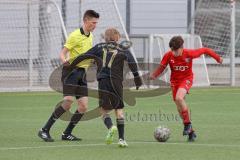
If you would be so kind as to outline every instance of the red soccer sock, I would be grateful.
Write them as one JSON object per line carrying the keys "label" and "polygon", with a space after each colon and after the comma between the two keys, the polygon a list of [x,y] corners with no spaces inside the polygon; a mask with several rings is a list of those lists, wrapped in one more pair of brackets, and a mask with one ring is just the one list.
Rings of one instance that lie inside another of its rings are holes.
{"label": "red soccer sock", "polygon": [[184,111],[183,109],[181,113],[183,121],[184,124],[188,124],[191,123],[189,114],[188,109],[185,109]]}

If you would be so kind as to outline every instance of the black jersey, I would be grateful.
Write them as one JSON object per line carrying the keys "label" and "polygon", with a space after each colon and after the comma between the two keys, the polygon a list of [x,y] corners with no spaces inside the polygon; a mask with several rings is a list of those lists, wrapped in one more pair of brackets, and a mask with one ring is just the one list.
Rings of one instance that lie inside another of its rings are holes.
{"label": "black jersey", "polygon": [[[136,62],[133,56],[129,50],[125,50],[120,48],[118,44],[114,42],[109,42],[111,43],[100,43],[96,45],[91,49],[84,54],[76,58],[71,65],[74,66],[76,65],[83,60],[88,59],[94,59],[97,63],[97,68],[98,66],[97,73],[97,78],[98,80],[108,78],[112,78],[116,79],[123,80],[123,72],[124,64],[125,60],[127,62],[129,67],[135,78],[136,79],[137,77],[141,84],[141,80],[139,76],[138,69]],[[140,83],[139,86],[141,85]]]}

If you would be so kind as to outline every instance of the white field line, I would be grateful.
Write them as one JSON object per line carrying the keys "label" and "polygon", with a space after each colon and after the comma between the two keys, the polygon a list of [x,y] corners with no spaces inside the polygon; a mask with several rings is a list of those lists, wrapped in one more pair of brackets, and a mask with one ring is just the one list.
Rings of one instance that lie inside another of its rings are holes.
{"label": "white field line", "polygon": [[[240,145],[228,144],[203,144],[197,143],[191,142],[193,143],[167,143],[151,142],[152,141],[146,142],[148,141],[144,142],[138,141],[140,142],[135,141],[131,142],[130,140],[129,143],[130,144],[150,144],[167,145],[173,145],[188,146],[192,146],[209,147],[226,148],[239,148],[240,150]],[[104,146],[107,144],[101,143],[97,144],[88,144],[70,145],[58,145],[44,146],[26,147],[28,146],[22,147],[9,147],[3,148],[5,147],[0,148],[0,151],[15,150],[20,150],[37,149],[42,149],[57,148],[74,147],[91,147],[100,146]],[[118,143],[112,143],[116,145]]]}
{"label": "white field line", "polygon": [[18,150],[33,149],[39,149],[43,148],[41,149],[56,148],[71,147],[82,147],[97,146],[102,146],[106,144],[86,144],[80,145],[80,144],[78,145],[58,145],[42,146],[37,146],[29,147],[31,146],[27,147],[28,146],[24,147],[12,147],[6,148],[8,147],[4,148],[0,148],[0,151],[11,150]]}

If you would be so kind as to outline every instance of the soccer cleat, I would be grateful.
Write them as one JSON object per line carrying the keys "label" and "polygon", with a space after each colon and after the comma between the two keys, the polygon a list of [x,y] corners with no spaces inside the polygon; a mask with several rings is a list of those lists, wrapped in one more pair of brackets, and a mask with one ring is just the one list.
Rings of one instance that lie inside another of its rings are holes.
{"label": "soccer cleat", "polygon": [[38,137],[39,137],[46,142],[52,142],[55,140],[53,139],[52,139],[49,133],[49,131],[45,131],[44,129],[40,129],[38,133]]}
{"label": "soccer cleat", "polygon": [[128,147],[128,145],[125,140],[121,139],[119,139],[118,146],[122,148]]}
{"label": "soccer cleat", "polygon": [[114,138],[114,134],[115,135],[117,131],[117,127],[116,126],[112,126],[108,131],[105,141],[106,141],[106,144],[112,144]]}
{"label": "soccer cleat", "polygon": [[194,131],[190,132],[192,133],[189,133],[188,137],[188,141],[191,142],[195,141],[196,137],[197,137]]}
{"label": "soccer cleat", "polygon": [[71,134],[68,134],[62,133],[62,140],[71,141],[81,141],[82,139],[81,138],[77,138],[77,137]]}
{"label": "soccer cleat", "polygon": [[192,132],[193,132],[192,126],[190,122],[189,124],[186,124],[184,125],[183,136],[188,135]]}

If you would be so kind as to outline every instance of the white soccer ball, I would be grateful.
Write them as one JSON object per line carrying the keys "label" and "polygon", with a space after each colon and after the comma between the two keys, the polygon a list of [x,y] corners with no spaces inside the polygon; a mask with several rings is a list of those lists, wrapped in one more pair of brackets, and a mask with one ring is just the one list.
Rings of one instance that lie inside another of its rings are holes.
{"label": "white soccer ball", "polygon": [[156,128],[154,132],[154,137],[157,141],[162,142],[166,142],[170,137],[170,135],[171,133],[169,128],[162,126],[160,126]]}

